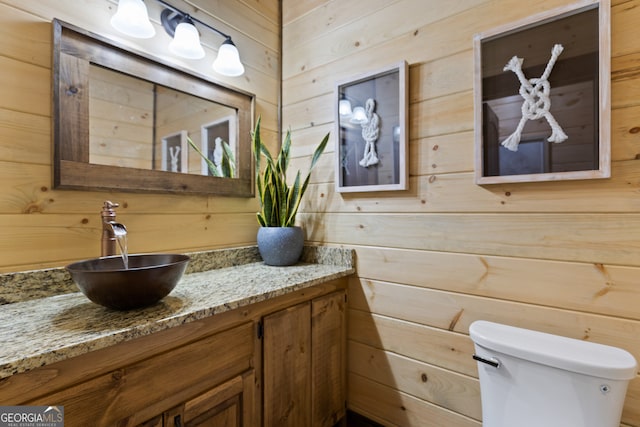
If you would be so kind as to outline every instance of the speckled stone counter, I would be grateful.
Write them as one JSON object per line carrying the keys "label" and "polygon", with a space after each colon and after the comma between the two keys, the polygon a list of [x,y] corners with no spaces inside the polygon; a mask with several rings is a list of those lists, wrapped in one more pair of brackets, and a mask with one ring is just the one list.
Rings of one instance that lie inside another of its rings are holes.
{"label": "speckled stone counter", "polygon": [[[11,288],[16,286],[23,291],[16,302],[4,301],[0,308],[0,379],[12,375],[186,323],[282,295],[354,273],[353,254],[351,250],[336,248],[306,247],[300,264],[288,267],[270,267],[261,262],[256,248],[251,247],[190,254],[192,258],[188,270],[171,294],[155,305],[144,309],[121,312],[108,309],[92,303],[74,287],[63,269],[57,269],[0,276],[0,285],[5,295],[12,295]],[[51,286],[42,286],[43,281]]]}

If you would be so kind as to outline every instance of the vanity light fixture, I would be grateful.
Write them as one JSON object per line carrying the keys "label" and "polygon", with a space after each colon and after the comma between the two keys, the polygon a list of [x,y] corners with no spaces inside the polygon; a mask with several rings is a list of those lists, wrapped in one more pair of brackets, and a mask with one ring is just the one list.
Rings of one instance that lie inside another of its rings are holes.
{"label": "vanity light fixture", "polygon": [[[169,46],[169,50],[176,55],[188,59],[201,59],[206,55],[200,41],[200,37],[196,23],[200,26],[207,28],[225,38],[218,51],[218,55],[212,65],[214,71],[220,74],[233,77],[242,75],[245,70],[240,60],[239,53],[230,36],[207,24],[181,11],[163,0],[154,0],[166,7],[160,14],[160,20],[165,31],[173,38]],[[153,37],[155,31],[149,19],[146,7],[142,0],[119,0],[118,9],[111,21],[112,26],[121,32],[132,37],[145,38]],[[122,24],[131,23],[130,27]],[[139,30],[133,30],[129,28],[139,28]],[[146,31],[140,30],[146,27]]]}
{"label": "vanity light fixture", "polygon": [[155,34],[155,30],[149,19],[146,6],[142,0],[119,0],[118,6],[116,14],[112,17],[110,22],[113,27],[122,33],[135,38],[152,38]]}
{"label": "vanity light fixture", "polygon": [[212,66],[213,69],[220,74],[230,76],[241,76],[244,72],[244,68],[239,58],[239,53],[235,45],[229,36],[226,36],[227,38],[219,48],[218,55]]}
{"label": "vanity light fixture", "polygon": [[[165,9],[161,15],[161,21],[165,29],[173,38],[168,47],[171,52],[178,56],[188,59],[199,59],[204,58],[205,52],[200,43],[200,36],[198,31],[189,15],[182,16],[169,9]],[[171,23],[175,22],[171,18],[166,16],[176,16],[180,21],[174,27]]]}

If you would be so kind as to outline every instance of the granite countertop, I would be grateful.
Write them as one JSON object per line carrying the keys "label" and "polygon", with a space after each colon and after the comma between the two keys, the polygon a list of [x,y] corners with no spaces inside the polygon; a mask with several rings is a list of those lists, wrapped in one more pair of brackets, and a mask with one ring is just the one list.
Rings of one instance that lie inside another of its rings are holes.
{"label": "granite countertop", "polygon": [[[0,276],[0,326],[0,379],[95,350],[268,299],[355,273],[352,250],[336,248],[306,247],[300,264],[288,267],[270,267],[261,262],[255,247],[250,247],[189,254],[192,258],[186,273],[172,292],[160,302],[148,308],[128,311],[114,311],[90,302],[75,286],[64,269],[55,269]],[[3,295],[14,295],[10,302]]]}

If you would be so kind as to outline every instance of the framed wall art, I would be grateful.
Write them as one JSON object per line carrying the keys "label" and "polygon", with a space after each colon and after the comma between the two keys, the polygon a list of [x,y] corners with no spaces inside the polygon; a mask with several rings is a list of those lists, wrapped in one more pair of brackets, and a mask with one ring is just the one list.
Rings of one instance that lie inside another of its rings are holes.
{"label": "framed wall art", "polygon": [[474,39],[475,68],[474,96],[475,124],[475,180],[477,184],[605,178],[610,176],[610,0],[592,0],[554,10],[478,35]]}
{"label": "framed wall art", "polygon": [[160,170],[166,171],[186,173],[188,172],[188,154],[187,131],[184,130],[162,137],[161,153],[161,166]]}
{"label": "framed wall art", "polygon": [[407,62],[403,61],[335,84],[335,135],[337,135],[336,158],[336,192],[357,192],[403,190],[408,189],[407,136]]}

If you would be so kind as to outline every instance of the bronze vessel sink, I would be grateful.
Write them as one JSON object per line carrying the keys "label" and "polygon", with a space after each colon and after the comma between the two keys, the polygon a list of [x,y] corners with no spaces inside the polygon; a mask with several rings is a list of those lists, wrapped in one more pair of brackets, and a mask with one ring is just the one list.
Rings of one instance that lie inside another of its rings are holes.
{"label": "bronze vessel sink", "polygon": [[93,302],[106,307],[118,310],[127,310],[149,306],[159,301],[172,291],[182,276],[190,259],[187,255],[175,254],[136,254],[128,256],[128,266],[126,270],[121,256],[111,256],[76,262],[65,267],[83,294]]}

